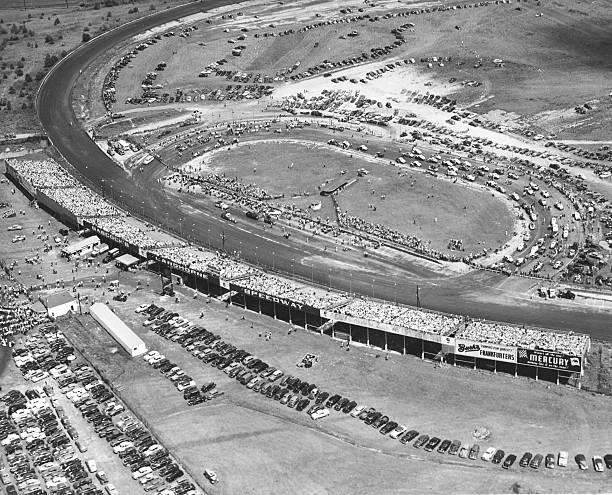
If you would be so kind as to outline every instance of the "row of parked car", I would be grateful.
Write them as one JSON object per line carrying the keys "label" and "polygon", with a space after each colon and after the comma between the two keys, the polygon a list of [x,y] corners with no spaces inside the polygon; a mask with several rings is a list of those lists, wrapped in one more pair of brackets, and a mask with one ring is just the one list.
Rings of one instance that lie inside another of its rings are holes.
{"label": "row of parked car", "polygon": [[[106,439],[113,451],[123,459],[123,463],[132,471],[133,478],[139,481],[145,491],[165,495],[183,495],[196,493],[195,486],[183,477],[184,473],[143,424],[132,418],[122,418],[125,408],[118,399],[105,385],[93,369],[88,364],[65,361],[50,369],[49,374],[57,380],[60,390],[81,413],[99,437]],[[66,339],[56,325],[46,325],[40,329],[42,337],[32,336],[40,347],[52,347],[56,341]],[[118,492],[112,484],[108,484],[105,489],[109,495],[113,495]],[[87,450],[76,440],[76,446],[82,451]],[[89,468],[92,473],[96,471],[95,465]]]}
{"label": "row of parked car", "polygon": [[[149,315],[144,325],[180,344],[205,363],[224,371],[229,376],[236,379],[247,388],[264,395],[299,411],[306,411],[315,420],[328,416],[332,410],[348,414],[386,435],[405,444],[412,443],[413,447],[445,454],[456,455],[461,458],[475,460],[479,459],[501,465],[505,469],[510,469],[515,463],[518,456],[490,446],[483,453],[479,444],[463,444],[458,440],[444,439],[423,433],[399,423],[375,408],[361,405],[347,397],[322,391],[315,385],[284,373],[246,351],[237,348],[217,335],[180,317],[178,313],[153,305],[142,305],[135,311]],[[567,467],[569,454],[563,450],[556,455],[550,453],[545,455],[526,452],[519,461],[519,466],[539,469],[543,463],[546,468]],[[612,468],[612,453],[602,457],[595,455],[592,459],[594,469],[600,473],[605,467]],[[586,457],[580,453],[574,458],[580,469],[588,469]]]}
{"label": "row of parked car", "polygon": [[[44,495],[49,490],[58,495],[102,495],[102,491],[94,485],[82,460],[78,457],[70,439],[76,436],[75,431],[71,426],[61,409],[54,411],[43,391],[29,390],[24,393],[16,390],[11,390],[1,398],[9,409],[0,411],[0,441],[7,459],[6,470],[0,455],[0,473],[7,495],[15,495],[19,492],[30,495]],[[11,483],[11,474],[15,482]]]}

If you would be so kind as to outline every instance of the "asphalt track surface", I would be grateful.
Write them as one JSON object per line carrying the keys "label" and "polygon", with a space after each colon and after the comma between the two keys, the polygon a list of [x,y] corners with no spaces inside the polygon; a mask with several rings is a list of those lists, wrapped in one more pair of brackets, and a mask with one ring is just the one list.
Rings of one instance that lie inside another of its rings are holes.
{"label": "asphalt track surface", "polygon": [[53,69],[41,85],[37,99],[38,116],[52,143],[78,173],[103,191],[120,191],[122,205],[137,214],[144,212],[158,219],[159,223],[176,226],[189,224],[189,231],[205,246],[228,251],[255,252],[261,265],[272,266],[278,271],[316,282],[321,285],[371,296],[412,305],[416,305],[416,284],[420,286],[421,305],[426,308],[479,318],[588,333],[595,338],[610,340],[612,326],[609,312],[569,304],[565,306],[509,297],[497,297],[504,276],[486,272],[478,272],[450,279],[418,280],[422,269],[417,265],[398,268],[398,276],[390,277],[384,273],[376,275],[359,270],[330,267],[329,259],[346,256],[323,250],[320,246],[298,244],[291,241],[280,243],[278,235],[267,234],[242,222],[234,226],[222,221],[216,212],[207,212],[187,198],[168,193],[156,182],[143,175],[133,180],[97,147],[82,128],[78,127],[71,105],[72,90],[81,70],[116,44],[150,28],[191,14],[235,3],[228,0],[210,0],[204,3],[193,3],[167,10],[122,26],[91,41],[66,57]]}

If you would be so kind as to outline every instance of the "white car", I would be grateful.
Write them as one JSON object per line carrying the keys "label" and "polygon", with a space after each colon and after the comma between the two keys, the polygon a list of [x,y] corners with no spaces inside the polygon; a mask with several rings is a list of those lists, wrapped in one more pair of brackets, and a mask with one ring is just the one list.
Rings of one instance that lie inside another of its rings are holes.
{"label": "white car", "polygon": [[151,474],[153,470],[150,466],[143,466],[137,470],[132,473],[132,478],[136,480],[137,480],[148,474]]}
{"label": "white car", "polygon": [[215,484],[218,482],[218,478],[215,472],[211,470],[205,470],[204,473],[205,477],[208,479],[211,484]]}
{"label": "white car", "polygon": [[269,379],[270,381],[274,381],[280,378],[284,373],[280,370],[276,370],[275,372],[270,375]]}
{"label": "white car", "polygon": [[496,451],[497,450],[493,447],[488,447],[482,456],[481,458],[483,461],[490,462],[493,457]]}
{"label": "white car", "polygon": [[136,308],[135,312],[137,313],[141,313],[143,312],[151,306],[148,304],[142,304]]}
{"label": "white car", "polygon": [[398,439],[401,435],[407,431],[407,427],[403,425],[398,425],[389,435],[390,438],[394,439]]}
{"label": "white car", "polygon": [[568,452],[566,451],[560,451],[558,455],[558,460],[557,462],[558,466],[563,467],[567,467],[568,459]]}
{"label": "white car", "polygon": [[366,408],[366,406],[360,405],[362,406],[357,406],[350,414],[353,418],[357,418]]}
{"label": "white car", "polygon": [[329,416],[330,412],[328,408],[323,408],[317,410],[311,414],[311,418],[314,420],[322,419],[323,418]]}
{"label": "white car", "polygon": [[127,441],[125,441],[113,447],[113,451],[116,455],[134,446],[133,442]]}
{"label": "white car", "polygon": [[113,484],[109,484],[105,486],[105,489],[108,495],[118,495],[118,492],[116,488]]}
{"label": "white car", "polygon": [[97,465],[95,460],[90,459],[86,461],[86,465],[90,473],[95,473],[97,470]]}
{"label": "white car", "polygon": [[469,453],[469,445],[463,445],[460,450],[458,455],[459,455],[460,458],[467,458]]}

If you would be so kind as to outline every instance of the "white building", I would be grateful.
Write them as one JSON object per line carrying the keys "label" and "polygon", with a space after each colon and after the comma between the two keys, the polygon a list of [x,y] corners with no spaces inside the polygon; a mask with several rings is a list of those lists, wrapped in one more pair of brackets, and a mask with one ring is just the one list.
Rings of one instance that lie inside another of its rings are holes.
{"label": "white building", "polygon": [[147,351],[145,343],[107,306],[102,303],[94,303],[89,309],[92,316],[132,357],[139,356]]}
{"label": "white building", "polygon": [[41,303],[45,306],[48,316],[55,318],[66,314],[69,312],[76,312],[78,308],[78,303],[69,292],[63,290],[62,292],[54,293],[47,296],[41,296],[39,299]]}

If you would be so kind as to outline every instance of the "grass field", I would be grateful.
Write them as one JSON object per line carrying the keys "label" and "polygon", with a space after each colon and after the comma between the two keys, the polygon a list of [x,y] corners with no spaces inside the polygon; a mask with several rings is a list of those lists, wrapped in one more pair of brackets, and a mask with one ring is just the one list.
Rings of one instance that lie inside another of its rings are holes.
{"label": "grass field", "polygon": [[[562,493],[599,491],[604,478],[592,471],[580,472],[573,462],[564,470],[525,470],[514,466],[508,473],[495,465],[426,453],[381,436],[374,430],[353,419],[335,412],[327,419],[315,423],[304,415],[245,389],[223,373],[199,362],[179,346],[167,342],[141,326],[142,317],[132,311],[139,303],[155,301],[178,312],[287,372],[385,411],[389,415],[422,432],[472,443],[472,429],[485,425],[493,434],[482,446],[494,446],[519,455],[527,450],[544,454],[568,448],[572,457],[578,452],[591,455],[612,450],[606,411],[607,398],[502,375],[450,367],[440,368],[416,358],[394,356],[387,362],[374,351],[355,347],[348,353],[331,339],[301,330],[287,334],[287,325],[215,303],[208,305],[184,296],[180,304],[141,290],[123,304],[112,304],[116,312],[154,349],[159,349],[200,383],[214,380],[226,394],[214,402],[190,409],[168,381],[139,360],[108,352],[116,345],[103,330],[86,317],[86,329],[66,324],[67,333],[119,388],[121,394],[175,453],[210,493],[422,493],[425,486],[430,493],[507,493],[518,483],[525,491]],[[320,364],[309,370],[296,370],[295,364],[307,351],[320,355]],[[213,487],[206,484],[201,472],[208,467],[220,474],[221,483]],[[273,333],[269,342],[257,335],[267,329]],[[431,406],[448,403],[456,404],[451,408]],[[203,319],[197,318],[202,309],[206,313]]]}
{"label": "grass field", "polygon": [[338,201],[341,208],[349,214],[360,217],[372,223],[380,223],[396,230],[431,241],[431,247],[437,250],[446,250],[450,239],[462,240],[466,252],[475,252],[501,246],[513,235],[513,219],[506,205],[500,200],[493,197],[490,191],[456,184],[446,180],[437,179],[422,173],[410,171],[399,177],[397,171],[387,166],[380,169],[373,169],[373,173],[339,194]]}
{"label": "grass field", "polygon": [[[358,179],[356,183],[339,193],[338,202],[342,209],[352,215],[431,241],[431,248],[445,250],[450,239],[462,239],[467,252],[481,251],[483,247],[494,248],[503,245],[512,235],[513,219],[506,205],[486,191],[436,179],[423,173],[410,171],[400,174],[400,169],[381,163],[373,163],[357,156],[339,152],[326,146],[306,145],[290,142],[261,142],[257,143],[245,143],[238,147],[216,153],[208,166],[217,173],[224,173],[229,177],[238,177],[243,184],[255,184],[272,194],[301,195],[308,192],[308,197],[297,200],[301,206],[320,201],[326,205],[326,211],[320,214],[328,217],[331,211],[329,199],[320,197],[318,188],[329,181]],[[363,167],[371,173],[359,179],[356,171]],[[295,200],[284,199],[286,203],[295,203]]]}

